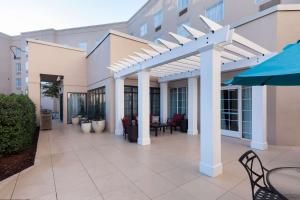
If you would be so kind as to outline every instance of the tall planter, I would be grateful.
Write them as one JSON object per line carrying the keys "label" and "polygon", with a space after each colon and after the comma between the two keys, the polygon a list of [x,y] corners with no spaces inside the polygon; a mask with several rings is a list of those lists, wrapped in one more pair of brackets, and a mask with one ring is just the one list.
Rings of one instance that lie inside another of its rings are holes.
{"label": "tall planter", "polygon": [[104,131],[105,127],[105,120],[95,121],[94,119],[92,122],[92,127],[95,133],[102,133]]}

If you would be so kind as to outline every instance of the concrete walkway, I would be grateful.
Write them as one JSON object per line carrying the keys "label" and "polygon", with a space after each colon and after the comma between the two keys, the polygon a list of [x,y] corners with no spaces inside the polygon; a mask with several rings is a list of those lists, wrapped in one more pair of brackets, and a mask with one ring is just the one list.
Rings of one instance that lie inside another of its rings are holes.
{"label": "concrete walkway", "polygon": [[[1,182],[0,183],[0,199],[76,200],[145,200],[149,199],[160,200],[170,199],[175,200],[218,199],[226,200],[251,199],[250,186],[246,173],[237,161],[240,155],[250,148],[247,141],[224,137],[222,139],[222,158],[224,166],[224,174],[216,178],[209,178],[198,173],[199,151],[199,137],[178,133],[171,135],[166,131],[165,135],[160,135],[156,138],[152,136],[152,144],[148,146],[141,146],[124,141],[122,137],[118,137],[108,133],[100,134],[82,134],[78,126],[69,126],[57,125],[54,130],[41,132],[38,147],[36,161],[34,166]],[[272,147],[268,151],[258,152],[264,164],[269,168],[283,166],[300,166],[300,147]]]}

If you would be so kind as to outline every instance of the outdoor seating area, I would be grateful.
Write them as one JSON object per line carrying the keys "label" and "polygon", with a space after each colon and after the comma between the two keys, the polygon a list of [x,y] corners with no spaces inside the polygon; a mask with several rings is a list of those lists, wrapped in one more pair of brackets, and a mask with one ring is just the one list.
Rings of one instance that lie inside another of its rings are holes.
{"label": "outdoor seating area", "polygon": [[[181,132],[186,133],[187,131],[187,119],[185,119],[185,115],[181,114],[175,114],[174,113],[173,118],[168,118],[167,122],[166,123],[160,122],[160,117],[158,116],[153,116],[151,113],[150,118],[150,127],[149,127],[151,132],[154,132],[155,137],[166,132],[167,131],[171,134],[175,131],[179,130]],[[138,138],[138,117],[136,116],[133,117],[133,120],[130,121],[129,117],[125,116],[122,120],[123,130],[123,135],[125,140],[128,139],[130,143],[131,142],[132,142],[136,143]]]}
{"label": "outdoor seating area", "polygon": [[[224,173],[216,178],[212,178],[199,173],[198,169],[200,136],[190,136],[174,131],[173,135],[164,134],[159,137],[153,137],[151,146],[142,146],[129,143],[121,136],[117,137],[113,134],[82,134],[79,126],[65,125],[53,123],[53,130],[41,132],[38,144],[35,165],[5,180],[0,183],[0,199],[57,199],[83,199],[111,200],[115,199],[164,200],[168,199],[179,200],[187,199],[191,200],[210,199],[231,200],[252,199],[251,185],[246,172],[238,161],[239,157],[245,152],[249,150],[248,142],[241,140],[222,136],[222,157],[224,165]],[[287,166],[299,166],[299,147],[270,146],[269,151],[256,151],[266,168],[270,169]]]}

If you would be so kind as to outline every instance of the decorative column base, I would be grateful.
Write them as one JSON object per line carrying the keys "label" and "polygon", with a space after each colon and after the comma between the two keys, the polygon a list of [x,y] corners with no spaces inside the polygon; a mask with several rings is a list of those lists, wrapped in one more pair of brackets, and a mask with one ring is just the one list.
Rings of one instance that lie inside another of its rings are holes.
{"label": "decorative column base", "polygon": [[150,138],[138,138],[138,144],[141,145],[150,145],[151,143],[151,142]]}
{"label": "decorative column base", "polygon": [[187,133],[189,135],[194,136],[198,135],[198,131],[190,130],[188,130]]}
{"label": "decorative column base", "polygon": [[222,174],[223,172],[223,167],[222,163],[220,163],[216,165],[212,166],[202,162],[200,162],[199,169],[200,172],[211,177],[215,177]]}
{"label": "decorative column base", "polygon": [[123,130],[117,129],[115,131],[115,135],[123,135]]}

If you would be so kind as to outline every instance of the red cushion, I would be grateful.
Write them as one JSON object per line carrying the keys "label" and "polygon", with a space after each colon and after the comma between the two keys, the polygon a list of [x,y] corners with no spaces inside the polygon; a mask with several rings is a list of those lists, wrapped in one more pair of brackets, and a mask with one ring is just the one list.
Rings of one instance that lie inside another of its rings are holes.
{"label": "red cushion", "polygon": [[129,119],[126,115],[122,120],[123,126],[129,126]]}

